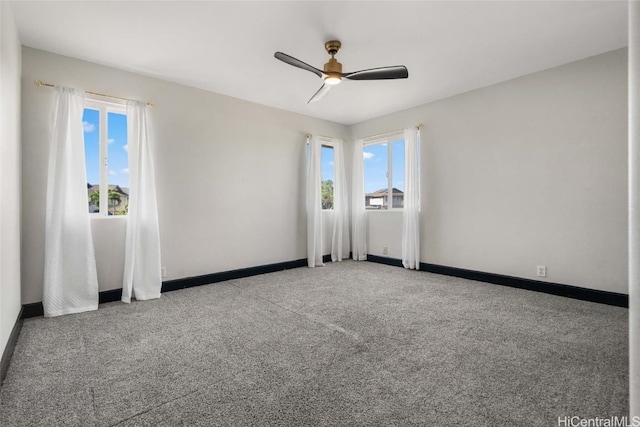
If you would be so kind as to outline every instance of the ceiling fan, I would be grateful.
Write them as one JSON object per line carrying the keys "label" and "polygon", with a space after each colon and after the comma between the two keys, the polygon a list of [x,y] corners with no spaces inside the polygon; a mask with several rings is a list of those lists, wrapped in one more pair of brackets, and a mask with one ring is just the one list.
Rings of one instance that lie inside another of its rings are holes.
{"label": "ceiling fan", "polygon": [[314,102],[319,100],[327,94],[331,87],[340,83],[343,78],[350,80],[368,80],[401,79],[408,78],[408,70],[404,65],[383,67],[363,70],[347,73],[342,73],[342,64],[335,59],[335,55],[341,49],[341,42],[336,40],[325,42],[325,49],[331,55],[331,59],[325,64],[323,70],[314,67],[302,61],[281,52],[275,52],[274,57],[288,64],[311,72],[322,78],[324,82],[323,86],[309,99],[308,103]]}

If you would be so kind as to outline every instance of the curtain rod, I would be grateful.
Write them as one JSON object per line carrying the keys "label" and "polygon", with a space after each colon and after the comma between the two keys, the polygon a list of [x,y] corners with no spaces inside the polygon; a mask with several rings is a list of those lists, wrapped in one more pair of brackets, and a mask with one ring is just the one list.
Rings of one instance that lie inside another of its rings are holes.
{"label": "curtain rod", "polygon": [[[340,140],[341,138],[332,137],[328,136],[320,135],[316,135],[317,137],[325,139],[334,140]],[[311,138],[312,134],[311,133],[307,133],[306,136],[307,140]]]}
{"label": "curtain rod", "polygon": [[[364,142],[367,142],[372,140],[381,138],[387,136],[391,136],[399,134],[405,131],[403,130],[405,129],[398,129],[400,130],[396,130],[388,132],[373,135],[363,138],[362,138]],[[419,131],[423,126],[422,122],[416,126]]]}
{"label": "curtain rod", "polygon": [[[134,101],[131,99],[117,96],[100,93],[89,91],[85,91],[85,93],[98,96],[121,100],[126,101]],[[40,80],[37,80],[33,83],[38,87],[46,86],[49,87],[57,87],[54,85],[49,83],[45,83]],[[147,107],[148,106],[152,107],[155,105],[151,102],[146,102]]]}
{"label": "curtain rod", "polygon": [[[363,141],[367,142],[376,139],[381,138],[387,136],[391,136],[399,134],[405,131],[404,129],[401,129],[392,131],[373,135],[363,138]],[[341,138],[332,137],[328,136],[320,135],[315,135],[321,138],[331,140],[340,140]],[[307,144],[312,135],[310,132],[306,134]],[[421,123],[416,126],[419,130],[423,128],[423,124]]]}

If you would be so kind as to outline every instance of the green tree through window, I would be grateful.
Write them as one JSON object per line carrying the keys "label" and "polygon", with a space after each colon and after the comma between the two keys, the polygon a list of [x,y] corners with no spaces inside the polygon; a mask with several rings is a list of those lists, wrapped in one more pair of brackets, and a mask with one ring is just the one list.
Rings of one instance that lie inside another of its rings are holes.
{"label": "green tree through window", "polygon": [[333,182],[331,179],[322,181],[321,186],[321,193],[322,209],[333,209],[333,195],[334,193]]}
{"label": "green tree through window", "polygon": [[321,201],[322,209],[327,210],[333,209],[334,181],[334,150],[333,146],[323,144],[321,148]]}
{"label": "green tree through window", "polygon": [[[109,205],[108,209],[109,215],[126,215],[128,212],[128,203],[121,209],[117,209],[122,201],[121,193],[115,189],[108,189],[108,201]],[[100,191],[96,190],[91,193],[88,198],[90,203],[99,208],[100,202]]]}

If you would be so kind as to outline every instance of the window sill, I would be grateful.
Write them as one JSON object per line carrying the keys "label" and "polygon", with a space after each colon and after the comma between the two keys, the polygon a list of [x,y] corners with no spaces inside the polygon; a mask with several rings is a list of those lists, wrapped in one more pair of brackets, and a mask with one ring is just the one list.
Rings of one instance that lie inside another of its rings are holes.
{"label": "window sill", "polygon": [[105,216],[101,215],[89,214],[90,220],[115,220],[124,219],[128,218],[128,215],[117,215]]}

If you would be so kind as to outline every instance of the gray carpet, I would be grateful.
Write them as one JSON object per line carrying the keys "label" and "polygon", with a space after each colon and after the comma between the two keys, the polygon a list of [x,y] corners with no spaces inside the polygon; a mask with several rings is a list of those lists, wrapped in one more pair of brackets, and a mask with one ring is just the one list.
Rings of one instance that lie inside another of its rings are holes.
{"label": "gray carpet", "polygon": [[4,426],[176,426],[180,425],[269,426],[331,425],[390,426],[420,425],[439,426],[557,426],[559,416],[603,417],[628,415],[628,314],[626,309],[371,263],[346,261],[314,269],[302,268],[167,293],[156,301],[102,304],[98,311],[49,319],[26,319],[1,393],[0,424]]}

